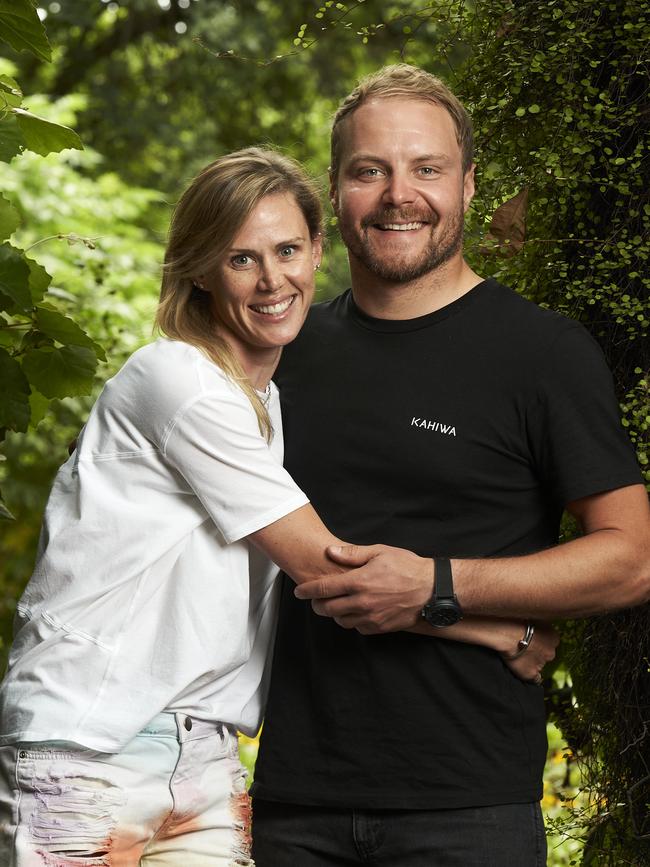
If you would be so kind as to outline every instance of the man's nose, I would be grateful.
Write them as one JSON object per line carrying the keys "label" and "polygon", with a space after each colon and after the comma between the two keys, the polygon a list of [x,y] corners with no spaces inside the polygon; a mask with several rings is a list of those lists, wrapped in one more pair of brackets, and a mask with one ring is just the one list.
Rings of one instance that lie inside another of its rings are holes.
{"label": "man's nose", "polygon": [[417,195],[412,179],[407,173],[397,172],[393,172],[389,177],[382,197],[384,204],[398,206],[414,201]]}

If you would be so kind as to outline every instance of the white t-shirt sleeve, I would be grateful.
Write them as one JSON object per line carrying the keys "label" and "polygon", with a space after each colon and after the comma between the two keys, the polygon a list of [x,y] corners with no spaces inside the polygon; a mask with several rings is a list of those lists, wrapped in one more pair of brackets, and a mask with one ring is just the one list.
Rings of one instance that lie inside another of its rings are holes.
{"label": "white t-shirt sleeve", "polygon": [[164,456],[185,478],[228,543],[236,541],[268,525],[308,503],[308,499],[284,469],[260,432],[255,414],[245,394],[235,387],[205,394],[193,400],[177,412],[164,434],[161,445]]}

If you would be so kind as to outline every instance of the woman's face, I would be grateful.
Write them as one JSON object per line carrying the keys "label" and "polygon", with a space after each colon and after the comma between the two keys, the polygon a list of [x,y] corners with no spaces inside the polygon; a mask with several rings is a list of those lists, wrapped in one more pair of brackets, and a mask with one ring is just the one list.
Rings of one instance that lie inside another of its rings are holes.
{"label": "woman's face", "polygon": [[306,317],[314,292],[314,271],[321,258],[321,239],[311,239],[306,221],[293,196],[289,192],[269,195],[260,200],[233,239],[229,249],[214,273],[204,275],[203,282],[205,289],[210,292],[219,332],[230,344],[246,370],[250,362],[259,363],[278,356],[280,348],[296,337]]}

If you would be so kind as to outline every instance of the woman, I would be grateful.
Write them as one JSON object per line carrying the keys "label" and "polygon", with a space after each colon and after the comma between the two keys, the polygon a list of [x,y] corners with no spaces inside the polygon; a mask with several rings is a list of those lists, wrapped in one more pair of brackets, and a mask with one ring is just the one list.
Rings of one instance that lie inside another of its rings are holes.
{"label": "woman", "polygon": [[[312,300],[314,272],[321,260],[321,208],[315,190],[297,164],[273,152],[252,148],[221,158],[204,169],[185,192],[174,213],[166,256],[157,322],[167,337],[137,351],[99,396],[72,457],[59,471],[47,506],[36,569],[17,608],[16,636],[0,698],[0,863],[24,867],[35,865],[250,865],[245,774],[237,758],[237,728],[252,735],[259,727],[275,613],[274,559],[299,581],[333,569],[323,550],[339,541],[326,530],[283,467],[278,392],[270,381],[283,346],[297,335]],[[467,623],[454,636],[503,649],[516,646],[522,625],[502,623],[500,630]]]}

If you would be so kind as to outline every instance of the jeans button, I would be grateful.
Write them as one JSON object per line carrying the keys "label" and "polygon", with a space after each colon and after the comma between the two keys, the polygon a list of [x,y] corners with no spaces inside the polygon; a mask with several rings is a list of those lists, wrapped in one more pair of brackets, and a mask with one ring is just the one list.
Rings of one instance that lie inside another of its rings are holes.
{"label": "jeans button", "polygon": [[192,730],[192,721],[190,717],[186,717],[184,722],[184,726],[185,728],[188,732]]}

